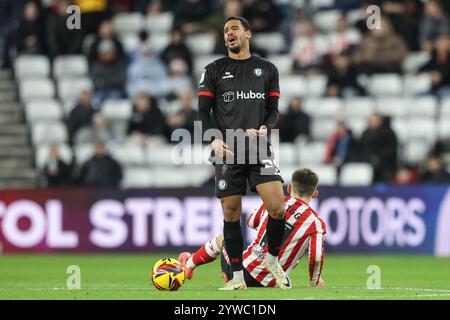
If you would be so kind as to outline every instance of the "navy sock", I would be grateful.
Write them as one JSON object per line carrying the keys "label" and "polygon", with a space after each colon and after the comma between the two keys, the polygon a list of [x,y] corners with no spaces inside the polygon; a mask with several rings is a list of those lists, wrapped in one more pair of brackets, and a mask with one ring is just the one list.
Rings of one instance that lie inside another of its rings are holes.
{"label": "navy sock", "polygon": [[240,221],[228,222],[224,221],[224,240],[226,251],[230,259],[231,265],[233,272],[237,271],[241,271],[243,268],[242,264],[243,242],[243,237],[242,235]]}
{"label": "navy sock", "polygon": [[271,255],[276,256],[278,256],[279,251],[282,244],[283,236],[284,235],[285,223],[284,219],[279,220],[275,219],[270,216],[269,215],[267,226],[268,251]]}

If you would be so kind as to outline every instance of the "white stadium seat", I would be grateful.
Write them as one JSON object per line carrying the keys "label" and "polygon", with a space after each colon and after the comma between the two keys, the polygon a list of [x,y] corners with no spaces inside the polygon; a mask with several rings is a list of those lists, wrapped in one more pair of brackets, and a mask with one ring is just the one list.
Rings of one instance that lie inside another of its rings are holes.
{"label": "white stadium seat", "polygon": [[410,140],[412,141],[408,141],[404,149],[403,156],[404,160],[408,162],[409,163],[422,163],[425,161],[430,150],[430,146],[426,141],[416,140]]}
{"label": "white stadium seat", "polygon": [[333,133],[336,128],[336,120],[331,118],[314,118],[313,121],[312,126],[311,133],[313,140],[320,141],[324,141]]}
{"label": "white stadium seat", "polygon": [[141,167],[126,167],[124,170],[124,176],[121,184],[123,188],[146,188],[151,187],[154,183],[154,173],[150,169]]}
{"label": "white stadium seat", "polygon": [[68,134],[67,129],[64,123],[60,122],[53,122],[49,123],[39,123],[33,124],[31,129],[32,137],[32,141],[35,146],[44,145],[58,144],[63,143],[68,141]]}
{"label": "white stadium seat", "polygon": [[440,105],[440,116],[441,118],[445,118],[450,119],[450,97],[446,97],[448,98],[443,98]]}
{"label": "white stadium seat", "polygon": [[349,129],[351,129],[354,136],[358,137],[362,136],[361,135],[367,127],[368,125],[368,119],[364,117],[347,117],[346,116],[345,121]]}
{"label": "white stadium seat", "polygon": [[195,166],[189,165],[190,166],[185,166],[183,167],[185,171],[185,175],[187,175],[187,182],[190,186],[194,186],[198,187],[202,185],[204,182],[208,180],[212,173],[211,168],[211,167],[204,165]]}
{"label": "white stadium seat", "polygon": [[135,13],[119,13],[114,16],[113,21],[114,30],[119,34],[130,33],[136,33],[144,29],[145,25],[145,19],[141,13],[133,12]]}
{"label": "white stadium seat", "polygon": [[91,144],[81,144],[74,146],[74,148],[75,160],[77,164],[77,165],[81,165],[85,163],[87,161],[94,155],[95,149],[95,145]]}
{"label": "white stadium seat", "polygon": [[330,97],[324,98],[309,98],[305,100],[304,104],[304,108],[307,113],[315,117],[330,118],[334,118],[342,114],[343,106],[343,102],[340,98]]}
{"label": "white stadium seat", "polygon": [[193,73],[194,71],[194,78],[197,83],[200,79],[201,75],[203,71],[206,67],[207,65],[220,58],[224,56],[222,55],[199,55],[195,57],[194,64]]}
{"label": "white stadium seat", "polygon": [[185,187],[190,185],[190,178],[188,174],[186,174],[186,170],[182,167],[175,167],[170,168],[164,167],[157,167],[153,170],[155,179],[155,187],[165,188],[172,187]]}
{"label": "white stadium seat", "polygon": [[351,97],[353,98],[348,98],[344,100],[344,109],[343,107],[345,117],[352,117],[356,116],[367,117],[371,115],[375,110],[375,100],[368,97]]}
{"label": "white stadium seat", "polygon": [[376,96],[390,96],[401,95],[403,91],[403,81],[401,76],[397,74],[374,74],[369,78],[369,82],[367,88],[371,95]]}
{"label": "white stadium seat", "polygon": [[53,99],[39,100],[35,100],[33,99],[25,104],[25,110],[26,118],[28,123],[32,123],[40,121],[52,121],[59,120],[63,118],[63,113],[61,105],[59,102]]}
{"label": "white stadium seat", "polygon": [[71,77],[78,77],[87,75],[89,70],[88,67],[88,63],[86,57],[82,55],[65,55],[56,57],[53,63],[53,73],[56,78]]}
{"label": "white stadium seat", "polygon": [[101,108],[101,113],[107,118],[111,120],[127,120],[131,117],[132,113],[132,102],[126,98],[121,100],[109,100],[104,102]]}
{"label": "white stadium seat", "polygon": [[413,139],[423,139],[429,142],[429,143],[433,143],[436,138],[437,132],[437,127],[434,119],[425,117],[416,117],[408,119],[408,124],[408,138]]}
{"label": "white stadium seat", "polygon": [[293,165],[298,163],[298,158],[297,150],[294,144],[290,143],[282,143],[279,145],[279,149],[277,153],[275,150],[275,162],[281,165]]}
{"label": "white stadium seat", "polygon": [[170,34],[158,33],[156,34],[152,34],[149,41],[151,46],[155,51],[156,52],[161,52],[170,42]]}
{"label": "white stadium seat", "polygon": [[177,164],[182,164],[183,157],[177,155],[180,154],[174,145],[162,145],[160,146],[155,146],[147,148],[147,155],[148,163],[152,166],[157,165],[162,166],[166,165],[171,166]]}
{"label": "white stadium seat", "polygon": [[252,39],[252,43],[257,47],[261,49],[265,50],[269,53],[274,54],[278,53],[285,49],[285,41],[283,35],[279,32],[262,32],[254,35]]}
{"label": "white stadium seat", "polygon": [[315,164],[313,165],[309,165],[303,166],[310,169],[319,175],[319,186],[323,186],[324,185],[329,186],[336,185],[338,181],[337,171],[335,166],[333,165],[319,164]]}
{"label": "white stadium seat", "polygon": [[26,102],[32,99],[50,99],[54,98],[55,94],[55,88],[54,84],[50,79],[46,78],[36,79],[38,78],[29,79],[21,80],[19,84],[20,97],[23,102]]}
{"label": "white stadium seat", "polygon": [[190,35],[186,39],[186,44],[190,49],[194,55],[205,54],[210,54],[213,52],[215,45],[215,39],[213,35],[209,33],[198,33]]}
{"label": "white stadium seat", "polygon": [[439,137],[440,139],[449,140],[450,138],[450,118],[444,119],[441,118],[439,122],[438,129]]}
{"label": "white stadium seat", "polygon": [[284,185],[286,185],[290,182],[292,175],[292,174],[295,170],[299,169],[300,166],[286,165],[280,165],[279,167],[280,171],[280,175],[284,181]]}
{"label": "white stadium seat", "polygon": [[111,152],[114,158],[122,164],[125,165],[134,165],[141,166],[146,164],[146,159],[144,149],[142,145],[134,143],[124,143],[111,147]]}
{"label": "white stadium seat", "polygon": [[409,137],[409,128],[408,121],[404,118],[397,118],[392,120],[392,128],[394,131],[396,135],[398,140],[402,143],[406,143],[408,141]]}
{"label": "white stadium seat", "polygon": [[269,55],[268,60],[272,62],[278,69],[280,77],[287,75],[291,72],[293,64],[293,60],[291,56],[288,54],[285,54],[281,55]]}
{"label": "white stadium seat", "polygon": [[307,166],[313,164],[318,164],[322,163],[325,155],[326,149],[326,144],[323,142],[312,142],[299,144],[297,146],[299,157],[299,162],[301,166]]}
{"label": "white stadium seat", "polygon": [[416,116],[435,117],[437,114],[438,109],[437,100],[434,96],[423,96],[419,97],[416,97],[410,101],[408,109],[408,114],[411,116]]}
{"label": "white stadium seat", "polygon": [[[36,165],[37,168],[42,169],[45,165],[48,159],[49,151],[51,146],[45,145],[44,145],[37,147],[35,155]],[[59,144],[58,147],[59,154],[62,160],[69,166],[72,161],[73,153],[71,147],[66,144]]]}
{"label": "white stadium seat", "polygon": [[320,11],[315,14],[313,18],[314,23],[320,30],[325,31],[334,31],[336,27],[337,22],[339,18],[342,14],[341,14],[340,10],[327,10],[323,11]]}
{"label": "white stadium seat", "polygon": [[140,40],[138,36],[138,34],[133,33],[131,34],[121,34],[120,36],[120,40],[123,46],[125,51],[129,53],[137,48],[140,42]]}
{"label": "white stadium seat", "polygon": [[367,186],[371,184],[373,179],[373,171],[372,167],[368,164],[364,163],[347,163],[342,166],[340,174],[339,181],[341,186],[346,186],[350,187],[351,186],[355,187],[360,186]]}
{"label": "white stadium seat", "polygon": [[80,77],[78,78],[65,78],[61,79],[57,82],[58,90],[58,94],[59,98],[63,101],[76,101],[83,90],[93,90],[93,84],[91,79],[87,77]]}
{"label": "white stadium seat", "polygon": [[14,68],[15,74],[17,79],[32,78],[36,77],[41,78],[46,77],[50,75],[50,64],[49,60],[46,56],[42,55],[22,55],[17,57],[14,64]]}
{"label": "white stadium seat", "polygon": [[147,30],[153,33],[153,34],[160,33],[168,33],[171,31],[173,23],[173,18],[174,20],[173,14],[170,12],[163,12],[165,13],[161,13],[153,15],[148,16],[146,20]]}
{"label": "white stadium seat", "polygon": [[404,94],[408,96],[409,95],[415,95],[427,93],[431,90],[432,83],[431,82],[431,77],[429,73],[422,73],[418,75],[405,75],[404,78]]}
{"label": "white stadium seat", "polygon": [[311,76],[307,77],[307,95],[313,97],[319,97],[324,95],[326,91],[327,82],[328,80],[326,75],[314,75],[316,76]]}
{"label": "white stadium seat", "polygon": [[387,97],[385,98],[381,98],[377,99],[376,104],[376,111],[384,115],[394,117],[403,117],[407,116],[408,112],[409,104],[409,99],[398,97]]}
{"label": "white stadium seat", "polygon": [[427,52],[411,52],[403,59],[402,64],[402,68],[404,72],[411,73],[415,73],[421,67],[430,60],[431,56],[431,54]]}
{"label": "white stadium seat", "polygon": [[285,77],[280,77],[280,91],[282,95],[283,96],[287,98],[293,97],[296,96],[304,96],[307,92],[307,84],[306,79],[302,76],[283,76]]}

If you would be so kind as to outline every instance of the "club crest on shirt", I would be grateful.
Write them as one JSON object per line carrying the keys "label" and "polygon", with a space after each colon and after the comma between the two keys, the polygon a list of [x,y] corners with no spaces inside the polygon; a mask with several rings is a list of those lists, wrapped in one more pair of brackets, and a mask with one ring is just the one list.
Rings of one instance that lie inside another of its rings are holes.
{"label": "club crest on shirt", "polygon": [[224,190],[227,188],[227,181],[224,179],[220,179],[217,183],[217,185],[218,189],[223,191]]}
{"label": "club crest on shirt", "polygon": [[253,71],[253,72],[255,76],[260,77],[264,74],[263,69],[259,68],[255,68]]}

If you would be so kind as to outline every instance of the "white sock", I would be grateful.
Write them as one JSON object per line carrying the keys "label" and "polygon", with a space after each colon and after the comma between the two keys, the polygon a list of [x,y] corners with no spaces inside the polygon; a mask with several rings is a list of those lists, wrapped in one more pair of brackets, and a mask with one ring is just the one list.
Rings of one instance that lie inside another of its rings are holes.
{"label": "white sock", "polygon": [[192,257],[188,259],[186,263],[186,266],[191,269],[193,269],[197,266],[193,263],[193,261]]}
{"label": "white sock", "polygon": [[277,262],[277,256],[274,256],[267,252],[266,256],[267,260],[267,261],[269,264],[273,264]]}
{"label": "white sock", "polygon": [[237,280],[242,281],[244,280],[243,275],[243,270],[239,271],[234,271],[233,274],[233,279]]}

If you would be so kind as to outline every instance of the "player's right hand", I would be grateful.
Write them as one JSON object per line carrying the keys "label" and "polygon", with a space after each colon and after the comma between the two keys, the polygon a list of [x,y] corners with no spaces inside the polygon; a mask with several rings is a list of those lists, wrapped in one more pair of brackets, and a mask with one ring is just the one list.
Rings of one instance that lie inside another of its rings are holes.
{"label": "player's right hand", "polygon": [[315,286],[315,288],[321,288],[325,286],[325,281],[320,277],[318,282]]}
{"label": "player's right hand", "polygon": [[228,146],[223,140],[219,139],[215,139],[211,144],[211,146],[216,156],[226,157],[227,156],[232,156],[233,154],[233,152],[231,150],[230,151]]}

